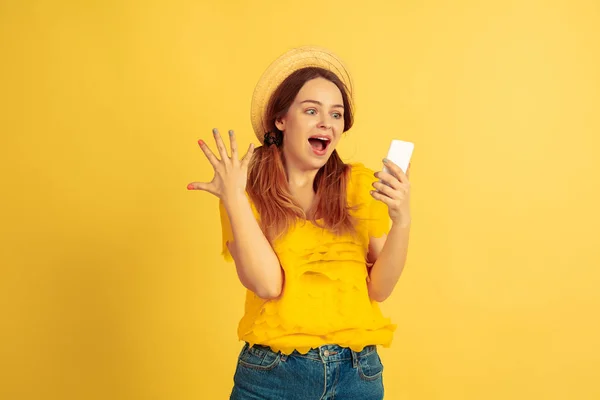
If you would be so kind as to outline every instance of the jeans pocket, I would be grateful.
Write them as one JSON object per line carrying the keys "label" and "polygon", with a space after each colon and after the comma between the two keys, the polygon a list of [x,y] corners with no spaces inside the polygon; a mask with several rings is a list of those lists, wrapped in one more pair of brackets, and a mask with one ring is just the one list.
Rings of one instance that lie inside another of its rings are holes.
{"label": "jeans pocket", "polygon": [[375,380],[381,377],[384,368],[380,358],[378,352],[375,350],[359,358],[358,363],[358,368],[359,376],[363,379],[369,381]]}
{"label": "jeans pocket", "polygon": [[246,344],[239,357],[239,364],[242,366],[253,369],[266,371],[274,368],[281,362],[281,353],[275,353],[267,347],[251,347]]}

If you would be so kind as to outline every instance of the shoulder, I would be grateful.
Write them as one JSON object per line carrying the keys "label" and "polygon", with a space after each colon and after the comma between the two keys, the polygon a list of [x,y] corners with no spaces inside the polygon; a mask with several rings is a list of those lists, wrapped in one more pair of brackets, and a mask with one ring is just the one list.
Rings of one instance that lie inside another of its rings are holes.
{"label": "shoulder", "polygon": [[367,167],[361,163],[352,163],[348,164],[350,168],[349,175],[349,188],[357,190],[363,190],[365,186],[371,186],[372,182],[376,181],[377,179],[374,175],[375,171]]}
{"label": "shoulder", "polygon": [[354,205],[364,203],[368,203],[370,200],[370,191],[374,189],[372,183],[378,180],[374,175],[375,171],[367,167],[361,163],[351,163],[353,164],[348,164],[350,168],[347,186],[347,196],[350,203]]}

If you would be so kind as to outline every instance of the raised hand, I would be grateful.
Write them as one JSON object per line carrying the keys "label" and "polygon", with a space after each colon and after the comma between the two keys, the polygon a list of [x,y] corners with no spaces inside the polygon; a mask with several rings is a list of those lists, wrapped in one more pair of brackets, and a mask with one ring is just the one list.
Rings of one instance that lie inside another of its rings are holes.
{"label": "raised hand", "polygon": [[374,174],[383,182],[374,182],[373,186],[377,191],[371,191],[371,195],[376,199],[381,201],[388,206],[389,215],[393,223],[399,223],[405,225],[410,224],[411,219],[410,214],[410,183],[408,178],[410,171],[410,163],[405,174],[399,166],[389,160],[384,159],[384,163],[390,173],[381,171]]}
{"label": "raised hand", "polygon": [[193,182],[188,185],[188,190],[203,190],[213,194],[224,201],[244,193],[246,188],[248,165],[254,150],[254,145],[250,144],[249,148],[245,156],[240,160],[238,155],[237,144],[234,133],[231,129],[229,132],[231,152],[231,157],[228,155],[227,150],[221,137],[216,127],[213,131],[213,133],[217,148],[221,158],[216,157],[211,150],[208,145],[201,140],[198,141],[200,147],[213,167],[215,173],[213,179],[209,182]]}

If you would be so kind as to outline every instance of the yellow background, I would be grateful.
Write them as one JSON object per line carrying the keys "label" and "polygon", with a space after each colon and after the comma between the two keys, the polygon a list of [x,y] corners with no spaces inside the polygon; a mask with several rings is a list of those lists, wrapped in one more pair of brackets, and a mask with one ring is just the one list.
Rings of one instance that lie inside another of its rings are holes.
{"label": "yellow background", "polygon": [[209,194],[185,190],[190,181],[212,179],[211,171],[196,142],[200,137],[211,143],[211,128],[235,129],[244,148],[253,139],[248,108],[254,84],[271,61],[292,46],[310,44],[329,47],[347,62],[355,80],[357,108],[356,123],[340,146],[343,158],[377,169],[393,137],[416,142],[411,172],[413,224],[408,264],[392,297],[381,307],[399,325],[392,348],[380,350],[385,364],[386,399],[578,399],[600,399],[600,287],[599,217],[600,3],[596,1],[327,1],[323,2],[213,1],[0,1],[1,164],[0,389],[1,399],[226,399],[229,393],[239,348],[235,330],[242,311],[244,292],[232,265],[221,260],[217,200]]}

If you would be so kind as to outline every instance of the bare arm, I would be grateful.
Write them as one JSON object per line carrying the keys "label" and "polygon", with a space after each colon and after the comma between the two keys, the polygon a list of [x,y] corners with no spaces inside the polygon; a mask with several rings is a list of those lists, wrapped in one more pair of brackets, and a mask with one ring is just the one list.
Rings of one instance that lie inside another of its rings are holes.
{"label": "bare arm", "polygon": [[376,301],[381,302],[388,298],[391,294],[401,275],[406,261],[408,249],[410,223],[407,225],[393,224],[387,237],[377,238],[371,238],[370,249],[370,254],[377,254],[376,258],[370,272],[370,279],[367,285],[370,298]]}
{"label": "bare arm", "polygon": [[228,154],[218,130],[214,128],[213,133],[221,159],[217,158],[202,140],[198,142],[202,150],[213,167],[215,172],[213,180],[207,183],[201,182],[193,182],[188,185],[189,190],[203,190],[215,195],[221,200],[226,210],[232,230],[234,239],[230,246],[230,251],[235,263],[239,279],[244,286],[262,298],[277,298],[282,291],[283,274],[279,261],[269,242],[264,235],[255,218],[245,191],[247,179],[248,164],[253,152],[253,144],[250,145],[248,153],[239,161],[237,150],[237,145],[233,131],[229,131],[231,147],[231,158]]}
{"label": "bare arm", "polygon": [[246,195],[240,195],[223,203],[229,218],[234,239],[232,243],[227,243],[228,248],[235,262],[237,273],[242,284],[258,296],[266,299],[277,298],[280,294],[282,289],[283,273],[278,259],[270,244],[257,223]]}

